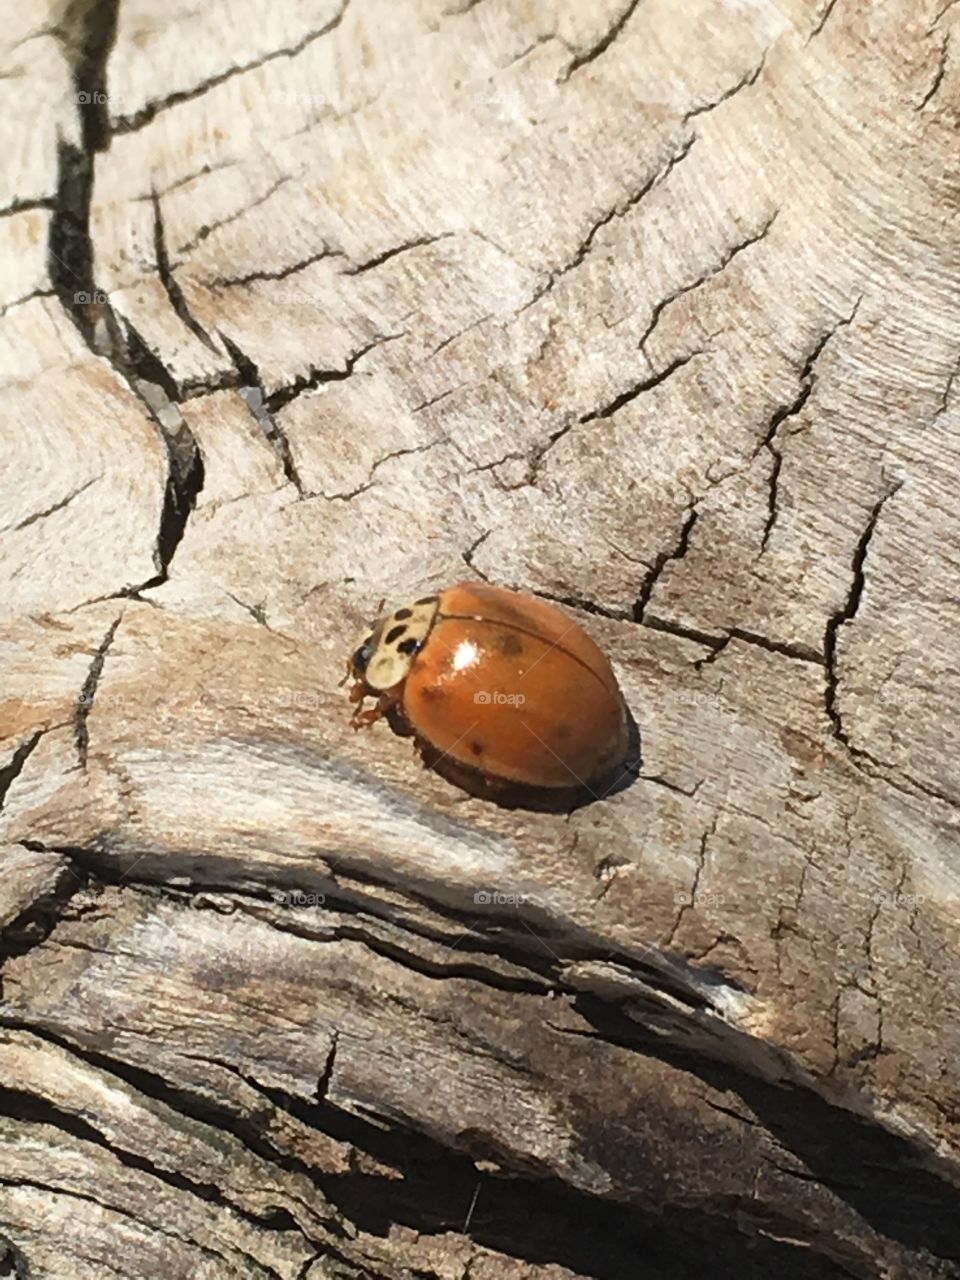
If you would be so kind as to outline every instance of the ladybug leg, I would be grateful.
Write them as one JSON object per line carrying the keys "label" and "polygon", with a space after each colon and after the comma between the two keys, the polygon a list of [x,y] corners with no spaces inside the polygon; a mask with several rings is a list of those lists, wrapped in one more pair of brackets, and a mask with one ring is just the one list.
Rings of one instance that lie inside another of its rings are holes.
{"label": "ladybug leg", "polygon": [[356,730],[367,727],[379,719],[382,713],[379,702],[372,708],[364,708],[363,704],[367,694],[363,680],[356,680],[350,690],[349,695],[350,702],[356,705],[350,720],[351,726]]}
{"label": "ladybug leg", "polygon": [[380,694],[375,707],[364,709],[362,704],[366,695],[363,682],[358,680],[351,691],[350,698],[359,704],[352,717],[350,723],[355,730],[368,727],[389,713],[396,700],[394,696],[388,692]]}
{"label": "ladybug leg", "polygon": [[360,707],[355,711],[350,721],[351,726],[356,730],[368,727],[380,719],[383,713],[379,705],[370,708],[364,709]]}

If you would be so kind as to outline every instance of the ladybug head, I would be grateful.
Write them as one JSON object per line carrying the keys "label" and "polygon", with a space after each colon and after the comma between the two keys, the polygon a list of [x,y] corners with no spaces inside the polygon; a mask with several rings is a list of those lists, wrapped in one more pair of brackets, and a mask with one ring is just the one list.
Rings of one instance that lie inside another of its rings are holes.
{"label": "ladybug head", "polygon": [[362,677],[365,673],[371,657],[375,648],[375,638],[371,634],[355,651],[351,658],[351,666],[353,674],[358,677]]}
{"label": "ladybug head", "polygon": [[416,656],[425,644],[438,610],[438,601],[436,596],[422,598],[379,619],[367,636],[360,640],[350,659],[350,668],[355,677],[361,679],[370,691],[381,692],[398,686],[408,674]]}

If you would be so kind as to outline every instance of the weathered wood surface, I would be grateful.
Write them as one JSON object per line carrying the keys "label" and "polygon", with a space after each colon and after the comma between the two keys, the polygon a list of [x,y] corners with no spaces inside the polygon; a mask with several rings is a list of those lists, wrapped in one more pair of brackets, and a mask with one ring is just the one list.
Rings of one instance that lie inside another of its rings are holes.
{"label": "weathered wood surface", "polygon": [[[21,1277],[470,1277],[925,1277],[957,1275],[960,815],[958,514],[960,303],[957,148],[960,7],[944,0],[354,0],[196,5],[139,0],[24,5],[5,2],[0,78],[3,487],[0,545],[3,984],[0,1041],[0,1274]],[[337,683],[350,641],[378,606],[473,574],[564,601],[611,655],[642,732],[642,777],[571,816],[499,810],[423,773],[385,726],[354,736]]]}

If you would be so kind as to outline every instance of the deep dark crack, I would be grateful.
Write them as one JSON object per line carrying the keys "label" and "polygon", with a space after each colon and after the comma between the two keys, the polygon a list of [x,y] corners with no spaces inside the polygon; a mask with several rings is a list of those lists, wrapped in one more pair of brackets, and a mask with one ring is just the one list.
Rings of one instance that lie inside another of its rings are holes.
{"label": "deep dark crack", "polygon": [[600,57],[614,42],[624,29],[642,0],[629,0],[612,24],[595,43],[577,55],[570,63],[560,78],[562,82],[568,80],[576,71]]}
{"label": "deep dark crack", "polygon": [[817,364],[828,343],[840,329],[850,326],[856,316],[862,299],[861,294],[848,316],[840,319],[822,333],[807,354],[799,371],[799,387],[793,399],[777,408],[769,420],[762,439],[752,454],[754,459],[765,448],[771,458],[771,470],[768,485],[767,511],[761,541],[761,555],[765,552],[779,516],[779,488],[783,459],[783,455],[779,440],[780,428],[784,422],[800,414],[807,403],[815,386]]}
{"label": "deep dark crack", "polygon": [[173,310],[189,330],[206,346],[215,354],[220,355],[211,337],[190,311],[182,288],[177,280],[171,265],[167,247],[160,197],[153,191],[154,229],[154,248],[159,276]]}
{"label": "deep dark crack", "polygon": [[298,472],[286,434],[271,412],[267,402],[267,397],[258,368],[254,362],[240,347],[237,342],[220,330],[219,337],[227,350],[242,381],[240,394],[280,462],[285,478],[293,484],[301,497],[306,491]]}
{"label": "deep dark crack", "polygon": [[638,596],[634,605],[632,615],[635,622],[643,622],[646,609],[658,581],[666,565],[670,562],[682,559],[689,547],[690,538],[699,515],[697,508],[693,506],[688,509],[676,542],[672,547],[658,554],[642,582]]}
{"label": "deep dark crack", "polygon": [[706,353],[702,350],[696,350],[677,357],[666,366],[632,384],[608,403],[569,422],[551,434],[544,443],[531,452],[527,484],[535,484],[538,478],[540,465],[548,452],[577,426],[586,425],[597,420],[611,417],[642,394],[659,386],[697,357]]}
{"label": "deep dark crack", "polygon": [[[175,406],[179,391],[169,370],[130,324],[119,321],[104,291],[98,288],[94,272],[94,253],[90,224],[95,155],[109,146],[110,138],[106,117],[107,63],[115,36],[118,0],[106,0],[104,4],[77,7],[68,12],[65,49],[71,60],[82,127],[83,146],[79,149],[61,138],[58,143],[58,183],[54,214],[49,225],[48,270],[57,296],[92,353],[105,359],[145,406],[167,453],[168,469],[154,558],[157,574],[147,582],[123,589],[125,593],[165,582],[170,563],[204,480],[203,461],[195,438]],[[158,235],[162,248],[162,222]]]}
{"label": "deep dark crack", "polygon": [[826,668],[825,691],[825,707],[834,735],[848,750],[852,748],[843,726],[838,697],[839,675],[837,668],[837,651],[840,628],[854,619],[858,611],[866,584],[866,563],[871,542],[881,513],[886,503],[903,485],[899,482],[886,490],[873,506],[863,531],[854,549],[851,567],[852,576],[850,588],[844,604],[830,616],[826,625],[823,647]]}
{"label": "deep dark crack", "polygon": [[81,768],[86,768],[89,739],[87,720],[94,701],[107,654],[122,618],[122,612],[115,619],[107,631],[95,653],[79,695],[74,714],[74,736]]}
{"label": "deep dark crack", "polygon": [[2,810],[8,792],[13,783],[21,773],[28,759],[38,744],[43,734],[43,730],[38,730],[15,750],[8,764],[0,769],[0,810]]}
{"label": "deep dark crack", "polygon": [[342,369],[312,368],[308,374],[300,376],[290,385],[278,388],[267,397],[266,406],[268,412],[275,413],[303,393],[329,382],[345,380],[351,376],[360,360],[383,343],[401,338],[406,334],[401,332],[393,334],[382,334],[375,337],[349,356],[348,356]]}
{"label": "deep dark crack", "polygon": [[[228,68],[197,85],[148,102],[138,111],[128,116],[116,117],[112,122],[112,132],[116,134],[126,133],[139,129],[154,119],[157,114],[181,103],[197,98],[230,79],[256,69],[272,61],[282,58],[292,59],[301,53],[311,44],[336,29],[343,20],[350,2],[345,0],[336,15],[326,24],[305,34],[301,39],[291,46],[273,50],[252,61]],[[114,0],[115,6],[120,1]]]}

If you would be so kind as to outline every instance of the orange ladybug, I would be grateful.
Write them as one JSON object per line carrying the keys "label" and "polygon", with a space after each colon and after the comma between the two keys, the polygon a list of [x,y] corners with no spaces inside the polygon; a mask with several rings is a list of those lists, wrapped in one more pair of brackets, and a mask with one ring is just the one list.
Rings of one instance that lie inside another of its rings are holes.
{"label": "orange ladybug", "polygon": [[[627,755],[631,741],[627,710],[615,676],[605,655],[574,620],[553,606],[527,594],[480,582],[464,581],[436,595],[424,596],[380,619],[347,662],[351,701],[357,704],[350,723],[356,728],[366,727],[384,715],[397,733],[412,736],[424,762],[469,791],[497,798],[510,792],[537,792],[565,798],[581,790],[596,796]],[[372,710],[362,707],[367,696],[378,700]]]}

